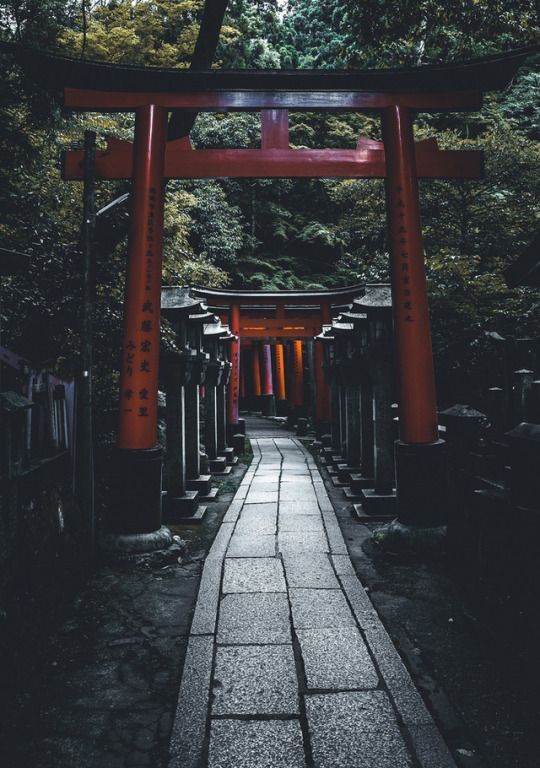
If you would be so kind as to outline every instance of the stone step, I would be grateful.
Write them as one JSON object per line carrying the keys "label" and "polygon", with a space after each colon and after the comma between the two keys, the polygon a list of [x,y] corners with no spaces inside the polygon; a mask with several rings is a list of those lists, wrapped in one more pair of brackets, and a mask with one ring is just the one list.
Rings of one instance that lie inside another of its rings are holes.
{"label": "stone step", "polygon": [[344,456],[340,455],[333,454],[331,457],[331,463],[333,467],[337,472],[338,470],[338,465],[346,463],[346,459]]}
{"label": "stone step", "polygon": [[207,505],[198,505],[194,513],[189,517],[183,517],[177,520],[175,524],[196,525],[201,524],[208,509]]}
{"label": "stone step", "polygon": [[199,493],[195,490],[188,490],[181,496],[173,496],[166,492],[162,495],[163,507],[163,514],[164,522],[169,523],[173,523],[185,518],[191,518],[196,513],[199,503]]}
{"label": "stone step", "polygon": [[351,466],[345,463],[346,464],[339,464],[337,468],[338,476],[341,481],[348,485],[351,481],[351,474],[359,474],[361,471],[360,467],[355,466]]}
{"label": "stone step", "polygon": [[395,516],[395,514],[390,514],[382,512],[368,514],[365,510],[362,504],[356,502],[353,506],[354,514],[360,522],[390,522]]}
{"label": "stone step", "polygon": [[234,449],[231,447],[227,447],[226,449],[219,451],[219,456],[225,458],[228,465],[232,465],[236,463],[235,462]]}
{"label": "stone step", "polygon": [[387,516],[391,518],[395,517],[397,513],[396,500],[396,493],[395,489],[387,493],[381,493],[369,488],[365,488],[361,493],[363,497],[362,504],[364,511],[369,515],[380,515]]}
{"label": "stone step", "polygon": [[211,492],[212,486],[211,487],[212,476],[209,474],[205,474],[193,479],[188,479],[186,482],[186,486],[188,490],[193,490],[198,491],[201,496],[205,496]]}
{"label": "stone step", "polygon": [[200,501],[212,501],[216,500],[219,494],[219,490],[217,487],[213,486],[214,487],[211,487],[208,493],[203,495],[199,496]]}
{"label": "stone step", "polygon": [[351,474],[350,483],[351,490],[358,495],[365,488],[374,488],[374,481],[373,477],[366,477],[361,473],[356,474]]}
{"label": "stone step", "polygon": [[222,476],[230,474],[232,470],[232,466],[227,464],[225,457],[219,457],[216,459],[209,461],[209,468],[213,476]]}
{"label": "stone step", "polygon": [[232,439],[233,448],[236,455],[242,455],[245,451],[245,436],[241,433],[236,433]]}
{"label": "stone step", "polygon": [[362,497],[359,493],[352,490],[349,486],[344,486],[343,491],[344,495],[348,502],[362,502]]}

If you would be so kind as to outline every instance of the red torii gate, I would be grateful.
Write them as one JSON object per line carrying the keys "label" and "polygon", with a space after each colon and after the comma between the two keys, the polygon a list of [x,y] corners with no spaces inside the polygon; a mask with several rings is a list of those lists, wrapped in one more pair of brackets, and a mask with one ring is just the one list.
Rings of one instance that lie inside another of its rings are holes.
{"label": "red torii gate", "polygon": [[[400,399],[400,440],[397,453],[398,508],[413,509],[419,494],[414,487],[429,472],[432,476],[443,477],[443,459],[438,436],[434,378],[417,181],[419,176],[473,178],[480,176],[481,156],[479,152],[439,151],[434,141],[415,147],[412,121],[415,111],[467,111],[481,109],[483,91],[505,87],[531,49],[524,49],[470,62],[403,69],[350,72],[211,71],[197,72],[106,65],[27,52],[18,52],[37,77],[46,77],[63,87],[65,108],[82,111],[135,111],[135,144],[114,141],[97,158],[96,175],[103,178],[132,178],[131,209],[121,377],[121,396],[118,447],[126,474],[143,472],[145,452],[149,452],[147,498],[129,500],[138,505],[161,504],[161,474],[154,467],[157,442],[157,384],[164,187],[165,179],[221,176],[252,177],[385,177],[394,310],[394,328]],[[194,150],[186,138],[167,143],[167,114],[170,110],[262,111],[261,150]],[[294,150],[288,144],[288,108],[300,111],[377,111],[382,118],[383,145],[361,139],[356,150]],[[67,153],[64,172],[67,179],[81,179],[81,152]],[[141,402],[121,397],[127,390],[146,394]],[[237,334],[239,317],[234,305],[231,314],[231,331]],[[238,396],[238,377],[232,381],[233,398]],[[437,509],[440,498],[434,500],[434,523],[440,519]],[[140,528],[144,510],[134,516]]]}
{"label": "red torii gate", "polygon": [[[210,289],[193,287],[194,294],[204,299],[211,310],[218,314],[224,323],[231,323],[233,311],[237,313],[238,350],[243,342],[276,342],[276,366],[283,374],[282,351],[278,349],[282,340],[312,340],[321,332],[323,324],[331,322],[332,315],[347,307],[355,297],[362,294],[364,285],[316,291],[255,291],[231,289]],[[323,351],[320,343],[314,346],[314,364],[317,396],[316,407],[316,419],[320,424],[329,422],[329,397],[323,369]],[[231,386],[229,391],[228,412],[228,421],[232,430],[238,419],[238,387]],[[232,379],[240,379],[240,364],[237,358],[236,367],[232,372]],[[268,308],[266,316],[260,318],[253,315],[254,310],[259,310]],[[276,369],[276,386],[282,387],[281,377]]]}

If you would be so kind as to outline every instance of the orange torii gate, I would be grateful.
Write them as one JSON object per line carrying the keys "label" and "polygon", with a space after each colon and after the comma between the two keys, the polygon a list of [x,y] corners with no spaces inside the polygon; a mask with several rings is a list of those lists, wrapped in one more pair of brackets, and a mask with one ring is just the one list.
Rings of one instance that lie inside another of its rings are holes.
{"label": "orange torii gate", "polygon": [[[145,516],[145,509],[161,504],[161,469],[157,461],[157,381],[164,188],[167,178],[250,177],[318,177],[385,178],[393,296],[394,328],[400,404],[400,439],[396,454],[399,517],[402,521],[415,523],[415,505],[431,506],[433,526],[441,522],[444,508],[444,445],[438,439],[436,403],[417,180],[422,177],[478,178],[481,172],[481,152],[439,150],[435,141],[414,144],[413,119],[415,112],[475,111],[481,108],[483,91],[505,88],[531,49],[523,49],[472,61],[397,70],[333,71],[187,71],[100,64],[42,54],[14,47],[15,53],[37,77],[63,89],[65,108],[78,111],[119,111],[135,113],[135,143],[112,141],[106,150],[97,154],[96,175],[103,179],[132,178],[132,192],[120,392],[118,451],[126,489],[134,473],[146,473],[149,494],[126,497],[141,532],[154,514]],[[288,145],[288,109],[299,111],[374,111],[381,116],[383,144],[360,138],[356,150],[294,149]],[[193,149],[188,139],[167,142],[167,112],[176,111],[248,111],[261,113],[261,149]],[[82,152],[67,152],[64,168],[65,179],[82,179]],[[122,397],[127,390],[146,393],[144,403]],[[239,315],[233,304],[230,326],[235,335],[238,331]],[[238,400],[239,378],[231,386],[233,402]],[[426,475],[431,481],[427,500],[425,486]],[[231,360],[238,369],[235,349]]]}
{"label": "orange torii gate", "polygon": [[[270,350],[263,349],[271,344],[275,347],[275,395],[278,401],[289,399],[298,406],[302,404],[302,386],[296,382],[295,390],[286,396],[283,342],[288,341],[311,341],[321,332],[323,324],[330,322],[332,316],[347,307],[355,297],[362,294],[364,286],[352,286],[344,288],[315,291],[252,291],[246,290],[193,288],[194,294],[206,301],[210,309],[220,316],[222,322],[230,324],[233,312],[237,313],[237,347],[239,354],[231,374],[231,382],[241,378],[241,350],[259,344],[263,344],[262,373],[258,356],[253,353],[251,373],[258,381],[258,390],[253,393],[259,396],[268,397],[274,394],[271,359],[267,358]],[[329,424],[330,417],[329,394],[323,370],[323,348],[317,343],[314,347],[314,372],[317,396],[315,404],[315,418],[320,429]],[[239,406],[238,388],[233,385],[229,391],[228,414],[229,429],[233,431],[237,427]],[[298,346],[292,356],[292,362],[296,361],[296,368],[302,365],[302,353]],[[251,374],[243,371],[247,381]]]}

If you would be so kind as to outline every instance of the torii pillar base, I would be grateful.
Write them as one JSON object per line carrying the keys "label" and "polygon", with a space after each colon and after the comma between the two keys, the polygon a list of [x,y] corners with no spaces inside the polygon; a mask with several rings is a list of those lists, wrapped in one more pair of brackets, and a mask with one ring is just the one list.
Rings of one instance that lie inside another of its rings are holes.
{"label": "torii pillar base", "polygon": [[442,440],[427,444],[410,444],[398,440],[395,444],[398,519],[402,524],[418,527],[435,528],[445,524],[447,519],[447,458],[446,443]]}
{"label": "torii pillar base", "polygon": [[161,447],[147,449],[115,449],[112,457],[111,510],[109,531],[102,537],[101,547],[106,550],[125,554],[151,551],[168,547],[172,542],[172,537],[168,529],[162,526],[162,468],[163,452]]}
{"label": "torii pillar base", "polygon": [[271,417],[276,415],[276,402],[274,394],[267,394],[261,396],[261,408],[263,416]]}

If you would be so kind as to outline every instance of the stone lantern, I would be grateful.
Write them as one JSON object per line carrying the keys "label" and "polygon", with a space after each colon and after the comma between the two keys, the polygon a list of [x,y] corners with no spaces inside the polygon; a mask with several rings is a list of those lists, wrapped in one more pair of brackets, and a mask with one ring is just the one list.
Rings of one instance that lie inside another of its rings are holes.
{"label": "stone lantern", "polygon": [[[170,349],[163,353],[162,375],[166,397],[166,459],[167,491],[164,495],[164,513],[166,522],[197,522],[201,520],[207,508],[199,505],[199,490],[187,490],[187,475],[186,420],[186,390],[193,374],[195,381],[194,386],[198,387],[197,379],[202,375],[201,354],[197,339],[198,333],[189,316],[206,313],[202,300],[192,298],[187,287],[164,287],[161,296],[161,308],[164,317],[168,319],[174,329],[176,349]],[[198,418],[194,415],[191,407],[188,416],[191,430]],[[192,435],[189,444],[194,444]],[[191,341],[195,347],[190,346]]]}
{"label": "stone lantern", "polygon": [[210,470],[213,474],[223,475],[230,473],[232,461],[228,458],[233,449],[226,450],[227,386],[230,375],[231,366],[227,359],[227,343],[235,337],[229,331],[228,326],[223,325],[220,320],[216,317],[214,322],[206,324],[204,328],[204,341],[205,349],[209,355],[209,361],[206,375],[204,404],[205,422],[205,438],[204,442]]}
{"label": "stone lantern", "polygon": [[367,320],[367,367],[371,384],[374,447],[373,454],[373,487],[361,489],[363,505],[368,513],[379,513],[384,510],[389,516],[393,513],[395,506],[395,481],[392,401],[394,389],[392,305],[391,290],[388,284],[367,285],[364,296],[353,301],[355,311],[365,313]]}

